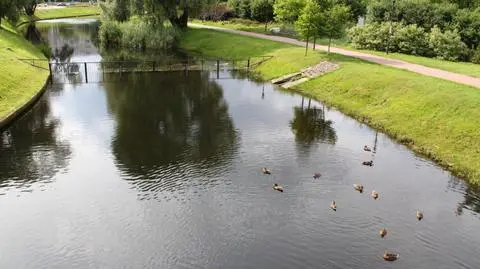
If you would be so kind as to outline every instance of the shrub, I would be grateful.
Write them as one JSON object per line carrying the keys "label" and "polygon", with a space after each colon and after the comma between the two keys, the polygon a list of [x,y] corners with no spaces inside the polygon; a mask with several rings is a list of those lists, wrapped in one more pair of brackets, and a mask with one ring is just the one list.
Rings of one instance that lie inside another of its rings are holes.
{"label": "shrub", "polygon": [[121,31],[119,23],[116,22],[111,20],[102,20],[102,23],[99,30],[99,38],[101,43],[103,47],[107,48],[111,48],[120,46],[122,41],[122,31]]}
{"label": "shrub", "polygon": [[100,29],[100,39],[101,43],[104,48],[119,47],[123,47],[132,50],[143,50],[148,48],[153,49],[164,49],[172,47],[177,43],[180,34],[178,29],[172,26],[166,26],[162,24],[158,24],[148,23],[144,18],[136,17],[132,17],[129,21],[121,23],[108,20],[103,20]]}
{"label": "shrub", "polygon": [[403,26],[398,28],[394,34],[395,38],[396,46],[398,48],[398,52],[406,54],[419,55],[427,56],[431,54],[428,44],[427,35],[422,27],[418,27],[415,23],[411,25]]}
{"label": "shrub", "polygon": [[[348,31],[348,35],[351,42],[354,47],[360,49],[365,49],[382,51],[386,50],[387,44],[389,43],[389,50],[393,52],[398,50],[397,43],[395,39],[395,35],[391,35],[389,42],[390,29],[390,23],[372,23],[361,26],[357,26],[352,28]],[[397,23],[392,23],[392,32],[395,33],[401,28],[401,25]]]}
{"label": "shrub", "polygon": [[452,31],[448,30],[443,33],[441,31],[438,27],[433,27],[429,35],[429,46],[432,50],[435,56],[440,59],[452,61],[457,61],[465,58],[465,52],[467,48],[465,44],[461,40],[460,36],[456,30]]}
{"label": "shrub", "polygon": [[205,20],[210,20],[214,21],[223,20],[227,20],[233,17],[233,12],[231,8],[224,2],[220,3],[217,3],[205,6],[200,13],[200,19]]}
{"label": "shrub", "polygon": [[480,64],[480,45],[474,52],[473,57],[472,55],[471,61],[474,63]]}

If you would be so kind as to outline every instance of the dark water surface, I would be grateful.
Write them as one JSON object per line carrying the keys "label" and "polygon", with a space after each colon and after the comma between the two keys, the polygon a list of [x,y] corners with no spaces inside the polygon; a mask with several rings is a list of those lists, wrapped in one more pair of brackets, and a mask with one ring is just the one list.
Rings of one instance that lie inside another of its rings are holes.
{"label": "dark water surface", "polygon": [[[58,84],[51,89],[33,110],[0,135],[0,268],[332,268],[480,268],[479,246],[480,242],[479,191],[394,142],[384,135],[312,100],[229,73],[221,74],[231,79],[216,79],[213,74],[197,72],[177,73],[114,75],[112,82],[100,84]],[[69,42],[76,51],[71,56],[77,59],[101,59],[95,44],[88,39],[91,24],[80,24],[43,25],[50,42]],[[400,259],[391,264],[380,257],[386,250],[400,253]],[[353,183],[363,183],[366,192],[361,194],[353,190]],[[426,218],[419,223],[415,217],[416,208],[424,211]],[[283,194],[271,189],[273,183],[281,183],[286,190]],[[365,144],[376,146],[376,154],[362,151]],[[389,231],[386,238],[380,239],[377,232],[384,227]],[[272,176],[260,174],[263,166],[272,168]],[[369,196],[373,188],[381,194],[376,202]],[[332,199],[337,201],[338,209],[335,213],[328,207]],[[374,167],[361,166],[361,161],[374,159]],[[312,179],[313,172],[323,173],[320,179]],[[75,40],[82,43],[77,51]]]}

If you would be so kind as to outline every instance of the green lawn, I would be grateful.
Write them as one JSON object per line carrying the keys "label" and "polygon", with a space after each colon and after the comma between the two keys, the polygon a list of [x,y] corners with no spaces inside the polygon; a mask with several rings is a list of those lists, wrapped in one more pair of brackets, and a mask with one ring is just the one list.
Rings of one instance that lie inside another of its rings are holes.
{"label": "green lawn", "polygon": [[298,86],[297,90],[340,108],[343,112],[360,119],[367,119],[369,124],[383,130],[418,152],[426,155],[475,183],[480,183],[480,90],[475,88],[398,69],[386,67],[356,59],[333,54],[329,55],[318,52],[310,52],[309,56],[305,57],[301,48],[264,40],[201,29],[190,29],[186,33],[181,46],[187,49],[192,48],[209,56],[238,57],[247,57],[261,54],[277,56],[258,68],[258,72],[266,79],[297,71],[301,68],[317,62],[322,59],[328,59],[340,63],[341,69]]}
{"label": "green lawn", "polygon": [[13,30],[6,23],[4,28],[2,22],[2,28],[0,28],[0,82],[0,121],[30,100],[43,86],[48,76],[48,70],[44,69],[39,69],[17,59],[22,58],[44,58],[41,52]]}
{"label": "green lawn", "polygon": [[74,17],[85,16],[99,15],[101,11],[97,5],[92,6],[78,5],[73,5],[75,6],[70,6],[62,8],[47,9],[43,9],[37,8],[33,17],[21,16],[20,23],[31,21],[51,19],[60,18]]}
{"label": "green lawn", "polygon": [[[418,56],[395,53],[386,54],[385,52],[366,50],[361,50],[355,49],[348,44],[347,38],[342,38],[344,39],[332,40],[332,46],[353,50],[365,53],[377,55],[389,58],[401,60],[412,63],[426,66],[452,72],[476,77],[480,77],[480,64],[477,64],[465,62],[454,62]],[[216,22],[206,21],[202,22],[198,20],[192,21],[195,23],[220,27],[251,32],[264,33],[264,24],[252,23],[248,25],[244,24],[226,22]],[[317,43],[323,45],[328,45],[328,39],[317,39]],[[271,27],[278,26],[279,25],[275,25]]]}

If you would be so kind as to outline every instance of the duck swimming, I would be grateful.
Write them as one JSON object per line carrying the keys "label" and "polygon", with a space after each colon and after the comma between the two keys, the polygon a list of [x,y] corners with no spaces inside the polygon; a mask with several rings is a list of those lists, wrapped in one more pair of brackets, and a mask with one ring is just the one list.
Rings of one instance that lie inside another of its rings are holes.
{"label": "duck swimming", "polygon": [[366,151],[370,152],[371,150],[371,148],[366,145],[364,147],[364,151]]}
{"label": "duck swimming", "polygon": [[387,234],[387,230],[384,228],[380,230],[380,233],[379,233],[382,238],[384,238]]}
{"label": "duck swimming", "polygon": [[374,189],[371,194],[372,198],[373,196],[373,199],[377,200],[375,199],[378,199],[379,195]]}
{"label": "duck swimming", "polygon": [[313,178],[316,179],[320,178],[321,176],[321,174],[319,173],[314,173]]}
{"label": "duck swimming", "polygon": [[399,254],[397,254],[386,252],[383,256],[384,260],[389,261],[394,261],[398,259],[399,258]]}
{"label": "duck swimming", "polygon": [[363,191],[363,185],[359,184],[353,184],[355,190],[359,191],[361,194]]}
{"label": "duck swimming", "polygon": [[330,208],[334,211],[336,211],[337,207],[336,204],[337,203],[333,200],[330,206]]}
{"label": "duck swimming", "polygon": [[268,168],[264,167],[265,168],[261,168],[261,170],[263,174],[267,174],[270,175],[271,173],[271,172]]}
{"label": "duck swimming", "polygon": [[372,160],[370,161],[366,161],[362,162],[362,165],[369,166],[373,166],[373,161]]}
{"label": "duck swimming", "polygon": [[283,187],[280,185],[276,183],[273,185],[273,189],[277,191],[283,192]]}
{"label": "duck swimming", "polygon": [[418,220],[418,221],[422,220],[424,216],[423,213],[417,210],[416,215],[416,216]]}

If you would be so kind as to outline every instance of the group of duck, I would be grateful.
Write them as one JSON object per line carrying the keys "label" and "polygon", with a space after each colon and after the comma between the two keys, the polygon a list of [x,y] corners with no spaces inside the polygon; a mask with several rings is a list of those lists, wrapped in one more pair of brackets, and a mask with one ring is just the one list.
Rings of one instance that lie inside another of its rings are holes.
{"label": "group of duck", "polygon": [[[387,261],[394,261],[399,258],[399,254],[390,252],[384,252],[383,259]],[[283,192],[284,190],[283,186],[277,183],[273,184],[273,189],[276,191]],[[353,184],[354,189],[359,192],[363,194],[364,187],[360,184]],[[424,216],[421,211],[417,210],[416,213],[416,217],[418,221],[422,220]],[[376,201],[379,197],[379,193],[372,189],[371,196]],[[382,228],[379,233],[380,237],[383,238],[387,235],[387,230],[384,228]],[[337,211],[337,205],[335,200],[333,200],[330,205],[330,207],[333,211]],[[271,175],[271,172],[267,167],[261,168],[262,173],[267,175]],[[369,160],[371,161],[366,161],[362,162],[362,165],[369,166],[373,166],[373,160]],[[313,176],[314,179],[319,179],[322,175],[319,173],[314,173]],[[364,147],[364,151],[371,152],[371,148],[366,145]]]}

